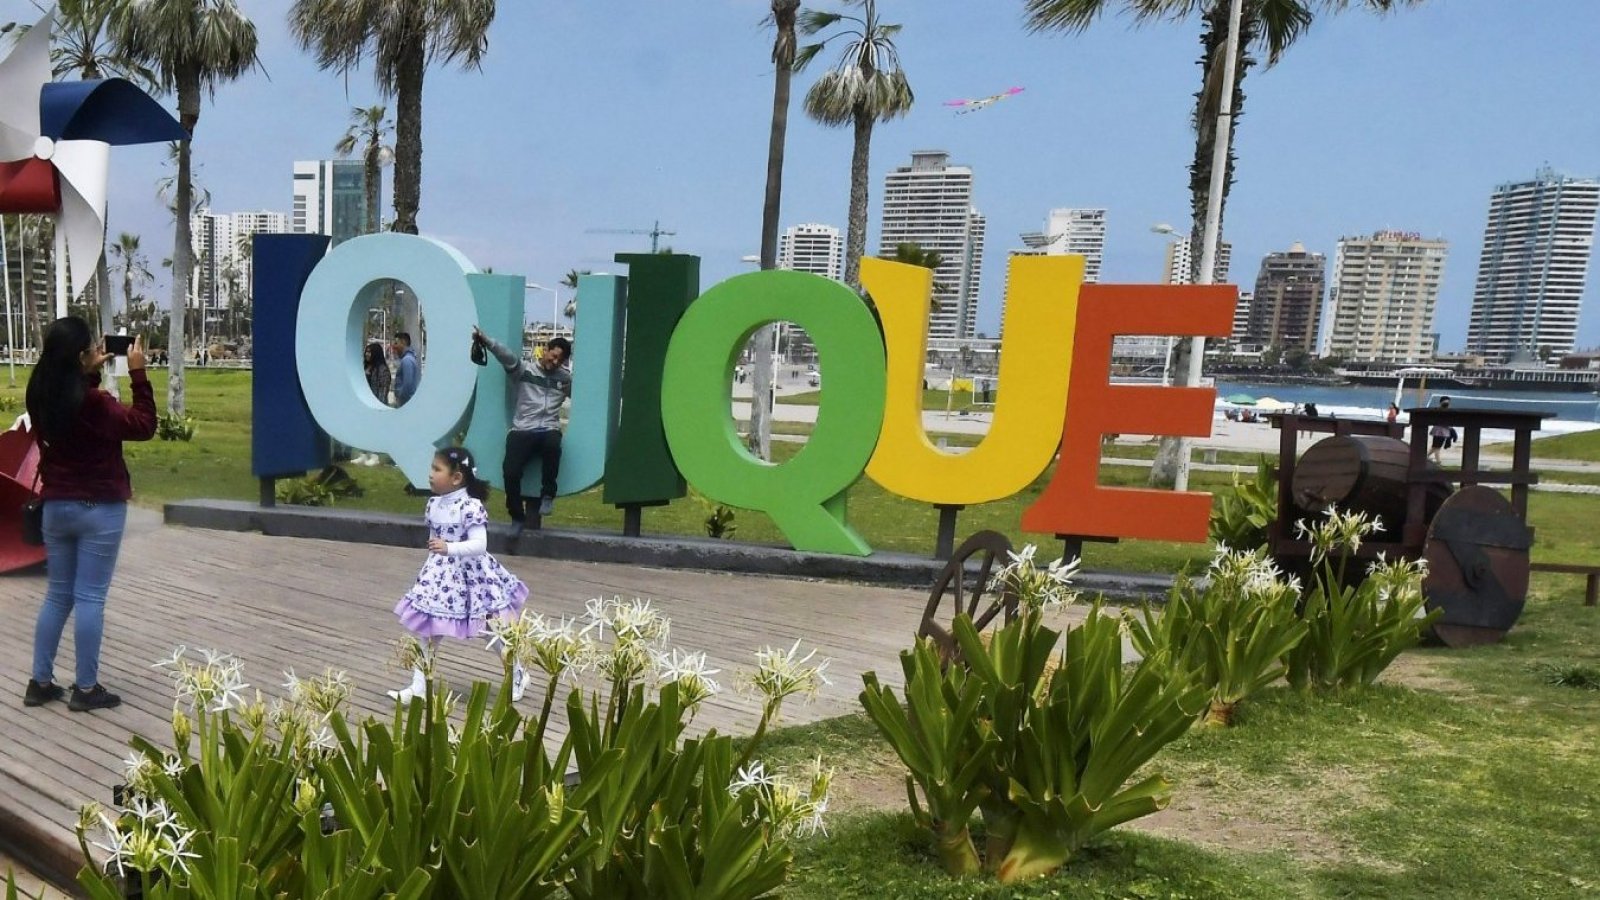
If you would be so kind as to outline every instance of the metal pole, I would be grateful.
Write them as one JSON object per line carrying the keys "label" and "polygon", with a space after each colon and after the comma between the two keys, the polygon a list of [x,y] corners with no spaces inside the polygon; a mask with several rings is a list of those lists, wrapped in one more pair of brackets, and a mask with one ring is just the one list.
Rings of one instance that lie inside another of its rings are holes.
{"label": "metal pole", "polygon": [[9,275],[9,256],[5,233],[3,216],[0,216],[0,276],[3,276],[4,282],[8,360],[10,384],[15,385],[15,354],[16,350],[14,328],[13,303]]}
{"label": "metal pole", "polygon": [[[1223,196],[1232,130],[1233,103],[1242,12],[1242,0],[1231,0],[1216,138],[1213,154],[1209,196],[1203,235],[1201,262],[1197,284],[1212,285],[1217,255]],[[1191,439],[1181,436],[1178,441],[1178,456],[1174,488],[1179,491],[1187,490],[1190,465]],[[1191,339],[1187,386],[1198,386],[1201,381],[1205,341],[1204,337],[1196,336]]]}
{"label": "metal pole", "polygon": [[66,253],[66,241],[65,234],[58,217],[54,231],[54,274],[57,318],[65,318],[69,313],[69,302],[67,282]]}

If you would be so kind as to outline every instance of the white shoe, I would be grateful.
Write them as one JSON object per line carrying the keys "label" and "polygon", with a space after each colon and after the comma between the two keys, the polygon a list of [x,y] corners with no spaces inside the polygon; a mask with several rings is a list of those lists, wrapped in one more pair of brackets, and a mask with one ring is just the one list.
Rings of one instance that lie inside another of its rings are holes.
{"label": "white shoe", "polygon": [[516,664],[513,671],[511,691],[511,698],[513,702],[521,701],[531,679],[526,669],[520,664]]}
{"label": "white shoe", "polygon": [[422,669],[414,669],[411,683],[405,688],[387,691],[387,695],[403,704],[409,704],[412,700],[426,696],[426,676]]}

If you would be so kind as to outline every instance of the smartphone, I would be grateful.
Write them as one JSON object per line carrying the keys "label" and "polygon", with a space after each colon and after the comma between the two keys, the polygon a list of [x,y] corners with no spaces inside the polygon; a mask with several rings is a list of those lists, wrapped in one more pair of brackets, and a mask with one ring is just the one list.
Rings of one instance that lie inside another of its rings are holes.
{"label": "smartphone", "polygon": [[124,335],[106,335],[104,339],[105,351],[115,356],[125,357],[136,339],[132,336]]}

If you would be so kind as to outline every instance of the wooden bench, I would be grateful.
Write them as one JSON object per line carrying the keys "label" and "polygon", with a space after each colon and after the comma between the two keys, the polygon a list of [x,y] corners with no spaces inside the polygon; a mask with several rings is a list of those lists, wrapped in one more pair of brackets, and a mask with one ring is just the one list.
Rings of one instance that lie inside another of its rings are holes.
{"label": "wooden bench", "polygon": [[1530,566],[1530,571],[1571,574],[1582,574],[1587,576],[1585,606],[1594,607],[1600,600],[1600,565],[1588,565],[1532,562]]}

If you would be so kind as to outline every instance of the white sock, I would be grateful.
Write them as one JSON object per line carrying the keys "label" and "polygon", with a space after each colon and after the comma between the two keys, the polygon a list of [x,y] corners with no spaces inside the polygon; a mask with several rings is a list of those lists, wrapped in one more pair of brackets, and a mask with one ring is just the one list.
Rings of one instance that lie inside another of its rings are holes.
{"label": "white sock", "polygon": [[387,692],[390,697],[404,703],[409,703],[412,699],[426,695],[426,676],[422,668],[413,669],[411,682],[408,687],[397,690],[392,690]]}

